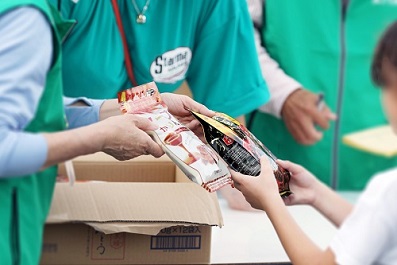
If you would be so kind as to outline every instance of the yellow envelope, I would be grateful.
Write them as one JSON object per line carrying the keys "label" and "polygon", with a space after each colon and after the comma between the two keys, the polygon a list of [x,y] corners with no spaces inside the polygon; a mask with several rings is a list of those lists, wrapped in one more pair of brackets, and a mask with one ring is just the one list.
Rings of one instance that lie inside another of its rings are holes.
{"label": "yellow envelope", "polygon": [[343,143],[354,148],[367,152],[381,156],[388,157],[392,157],[397,155],[397,137],[392,130],[391,126],[387,125],[368,129],[361,131],[348,134],[343,137]]}

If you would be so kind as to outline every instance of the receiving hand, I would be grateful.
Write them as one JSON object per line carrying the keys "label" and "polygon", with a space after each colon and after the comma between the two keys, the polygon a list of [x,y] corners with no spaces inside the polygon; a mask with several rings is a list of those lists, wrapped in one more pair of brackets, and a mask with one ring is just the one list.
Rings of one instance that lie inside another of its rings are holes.
{"label": "receiving hand", "polygon": [[253,207],[257,209],[266,210],[268,206],[272,202],[280,198],[278,186],[274,175],[273,170],[267,157],[262,155],[260,162],[261,162],[261,172],[259,176],[254,176],[244,175],[235,171],[231,171],[234,184],[237,189],[241,191],[247,201]]}
{"label": "receiving hand", "polygon": [[126,160],[143,155],[149,154],[158,157],[162,156],[164,153],[160,146],[153,140],[151,138],[145,131],[154,131],[158,126],[151,122],[146,118],[139,117],[132,114],[126,114],[124,115],[120,115],[108,118],[92,126],[97,126],[97,131],[100,133],[104,133],[104,140],[102,148],[102,151],[114,157],[119,160]]}
{"label": "receiving hand", "polygon": [[169,93],[162,93],[161,97],[165,103],[168,107],[169,112],[175,117],[183,124],[193,131],[197,135],[202,138],[203,132],[200,123],[195,119],[187,109],[190,109],[198,112],[204,115],[211,117],[216,114],[203,105],[195,101],[188,96]]}
{"label": "receiving hand", "polygon": [[286,100],[282,108],[281,113],[283,119],[287,128],[293,137],[298,143],[306,145],[311,145],[322,139],[323,133],[316,128],[317,125],[326,130],[330,127],[330,122],[337,118],[335,114],[331,112],[328,106],[323,106],[320,110],[317,105],[318,101],[318,95],[315,94],[304,89],[300,89],[293,92]]}
{"label": "receiving hand", "polygon": [[297,164],[287,161],[278,160],[277,163],[282,167],[289,171],[291,174],[291,178],[289,184],[290,190],[294,193],[284,199],[285,204],[287,205],[308,204],[312,205],[314,201],[316,196],[316,192],[319,182],[314,175],[301,166]]}

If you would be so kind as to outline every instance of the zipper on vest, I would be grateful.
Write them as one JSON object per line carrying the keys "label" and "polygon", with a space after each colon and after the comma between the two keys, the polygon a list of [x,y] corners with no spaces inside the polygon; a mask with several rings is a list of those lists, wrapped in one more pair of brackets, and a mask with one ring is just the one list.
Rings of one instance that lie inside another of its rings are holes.
{"label": "zipper on vest", "polygon": [[332,151],[331,186],[334,190],[338,187],[339,173],[339,143],[340,127],[342,108],[343,97],[344,91],[346,60],[346,16],[349,0],[341,0],[341,13],[340,36],[340,41],[341,53],[339,71],[338,87],[337,96],[337,102],[336,113],[339,118],[335,121],[334,134],[333,144]]}
{"label": "zipper on vest", "polygon": [[12,210],[11,216],[12,220],[11,221],[11,239],[12,259],[12,264],[14,265],[18,265],[20,264],[20,260],[19,229],[18,211],[18,207],[17,192],[15,188],[12,192],[12,207],[11,212]]}

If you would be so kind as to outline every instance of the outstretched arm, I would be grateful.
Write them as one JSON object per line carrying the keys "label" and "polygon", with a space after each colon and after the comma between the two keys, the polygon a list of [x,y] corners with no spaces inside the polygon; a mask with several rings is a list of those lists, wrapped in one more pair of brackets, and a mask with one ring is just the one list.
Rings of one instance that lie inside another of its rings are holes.
{"label": "outstretched arm", "polygon": [[[266,157],[262,157],[261,162],[261,174],[257,177],[248,176],[235,172],[232,173],[236,188],[240,190],[244,195],[247,201],[255,208],[264,210],[267,214],[275,229],[282,244],[293,264],[335,264],[335,258],[331,249],[322,250],[315,244],[308,237],[297,224],[288,211],[283,201],[278,192],[278,187],[274,177],[273,171]],[[308,175],[303,175],[304,172],[298,170],[295,174],[292,172],[293,178],[297,177],[303,182],[307,182],[298,186],[291,185],[291,189],[295,194],[295,198],[291,198],[290,203],[295,203],[314,202],[315,194],[310,192],[317,181]]]}
{"label": "outstretched arm", "polygon": [[101,151],[105,152],[119,160],[127,160],[142,155],[149,154],[158,157],[164,154],[159,145],[153,141],[145,131],[150,131],[156,129],[155,125],[145,118],[139,117],[129,114],[119,115],[91,125],[76,129],[56,133],[44,134],[46,140],[48,145],[48,155],[44,167],[59,163],[70,159],[77,156],[89,154]]}

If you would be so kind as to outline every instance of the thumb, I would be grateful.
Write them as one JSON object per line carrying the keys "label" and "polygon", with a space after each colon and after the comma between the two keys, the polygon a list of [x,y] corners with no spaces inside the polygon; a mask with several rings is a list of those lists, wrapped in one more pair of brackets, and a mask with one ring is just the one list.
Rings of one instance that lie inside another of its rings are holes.
{"label": "thumb", "polygon": [[161,146],[151,139],[148,142],[147,153],[157,158],[162,156],[164,153],[164,152],[161,147]]}
{"label": "thumb", "polygon": [[197,103],[198,105],[196,107],[195,111],[200,113],[206,116],[211,117],[215,116],[216,113],[213,111],[207,108],[206,106],[199,103]]}
{"label": "thumb", "polygon": [[337,119],[337,115],[331,111],[329,107],[327,106],[326,105],[323,111],[324,115],[330,120],[335,121]]}
{"label": "thumb", "polygon": [[248,176],[245,175],[235,171],[231,169],[230,170],[233,182],[233,186],[239,190],[241,190],[241,189],[244,184],[243,184],[245,180]]}
{"label": "thumb", "polygon": [[304,169],[300,165],[293,163],[289,161],[281,160],[277,160],[277,163],[282,167],[287,170],[292,174],[296,174],[302,171]]}
{"label": "thumb", "polygon": [[272,167],[270,163],[269,158],[267,155],[263,155],[263,157],[262,155],[260,159],[261,169],[261,174],[266,173],[272,173],[273,171]]}
{"label": "thumb", "polygon": [[313,110],[311,114],[312,116],[313,121],[323,129],[328,129],[330,125],[329,124],[328,116],[323,112],[321,112],[316,109],[314,110]]}
{"label": "thumb", "polygon": [[211,117],[215,115],[216,113],[213,111],[209,109],[204,105],[198,102],[187,96],[182,98],[185,109],[190,109],[194,111],[202,114],[206,116]]}
{"label": "thumb", "polygon": [[137,133],[141,133],[140,138],[143,142],[143,144],[145,147],[146,154],[149,154],[155,157],[161,157],[164,153],[164,152],[161,146],[156,140],[159,140],[157,136],[154,132],[148,133],[142,132],[144,131],[140,131]]}

